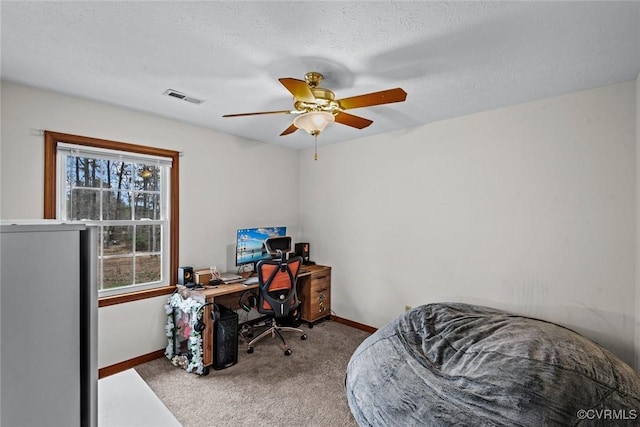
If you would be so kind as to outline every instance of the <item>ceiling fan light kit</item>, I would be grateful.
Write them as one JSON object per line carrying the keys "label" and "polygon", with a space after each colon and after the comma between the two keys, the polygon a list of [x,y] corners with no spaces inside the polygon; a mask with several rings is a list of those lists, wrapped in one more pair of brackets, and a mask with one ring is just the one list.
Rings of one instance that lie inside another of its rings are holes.
{"label": "ceiling fan light kit", "polygon": [[334,122],[335,119],[333,114],[325,111],[312,111],[310,112],[304,113],[294,119],[293,126],[304,130],[314,137],[315,142],[314,145],[315,149],[314,156],[314,160],[318,159],[317,150],[317,137],[329,124]]}
{"label": "ceiling fan light kit", "polygon": [[335,118],[331,113],[323,111],[314,111],[310,112],[304,113],[295,118],[293,122],[298,129],[303,129],[312,136],[316,136],[322,132],[328,125],[334,122]]}
{"label": "ceiling fan light kit", "polygon": [[[292,124],[279,135],[284,136],[292,133],[301,128],[316,138],[317,147],[317,136],[330,124],[335,122],[358,129],[362,129],[373,123],[371,120],[343,112],[344,110],[405,101],[407,94],[403,89],[397,88],[336,100],[334,94],[331,90],[319,87],[319,85],[323,79],[323,74],[316,72],[307,72],[304,80],[289,78],[279,78],[280,83],[294,96],[294,110],[286,110],[250,113],[232,114],[225,115],[222,117],[232,117],[271,114],[299,114],[294,120]],[[317,149],[315,157],[317,161]]]}

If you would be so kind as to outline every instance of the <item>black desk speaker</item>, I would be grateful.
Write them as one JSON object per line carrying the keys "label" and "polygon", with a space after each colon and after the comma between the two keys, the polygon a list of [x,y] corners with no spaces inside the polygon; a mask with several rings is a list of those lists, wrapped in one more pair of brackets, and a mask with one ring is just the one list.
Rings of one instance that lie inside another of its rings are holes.
{"label": "black desk speaker", "polygon": [[185,286],[189,283],[193,283],[194,281],[194,271],[193,267],[179,267],[178,270],[178,284],[181,285]]}
{"label": "black desk speaker", "polygon": [[[231,366],[237,363],[238,357],[238,316],[236,312],[224,306],[219,306],[219,316],[218,320],[214,322],[213,333],[214,351],[213,370],[220,370]],[[214,313],[212,310],[212,318]]]}
{"label": "black desk speaker", "polygon": [[295,246],[295,255],[298,256],[302,257],[303,261],[303,264],[308,265],[310,262],[310,247],[309,243],[303,242],[301,243],[296,243]]}

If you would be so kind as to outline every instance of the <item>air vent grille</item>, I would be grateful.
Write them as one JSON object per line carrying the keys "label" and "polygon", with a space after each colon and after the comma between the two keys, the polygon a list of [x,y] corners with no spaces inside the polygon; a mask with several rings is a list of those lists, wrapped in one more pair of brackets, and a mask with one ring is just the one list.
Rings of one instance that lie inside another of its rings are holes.
{"label": "air vent grille", "polygon": [[204,100],[196,99],[198,98],[188,97],[188,96],[182,99],[186,100],[184,101],[190,102],[196,104],[200,104],[204,102]]}
{"label": "air vent grille", "polygon": [[172,89],[168,89],[162,94],[169,96],[189,102],[195,104],[201,104],[205,101],[200,99],[193,97]]}

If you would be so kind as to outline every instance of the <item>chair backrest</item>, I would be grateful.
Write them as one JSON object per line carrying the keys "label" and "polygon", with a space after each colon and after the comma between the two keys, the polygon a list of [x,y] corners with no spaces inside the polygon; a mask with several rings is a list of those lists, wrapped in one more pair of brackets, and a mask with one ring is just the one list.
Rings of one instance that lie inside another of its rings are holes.
{"label": "chair backrest", "polygon": [[257,263],[258,276],[259,282],[259,292],[258,311],[263,314],[272,314],[277,318],[287,317],[291,311],[295,309],[299,304],[296,291],[296,284],[298,275],[302,262],[302,258],[298,256],[287,260],[283,259],[277,260],[262,260]]}
{"label": "chair backrest", "polygon": [[267,251],[271,256],[272,259],[278,259],[284,257],[286,258],[291,251],[292,253],[292,238],[289,236],[276,236],[265,239],[265,247]]}

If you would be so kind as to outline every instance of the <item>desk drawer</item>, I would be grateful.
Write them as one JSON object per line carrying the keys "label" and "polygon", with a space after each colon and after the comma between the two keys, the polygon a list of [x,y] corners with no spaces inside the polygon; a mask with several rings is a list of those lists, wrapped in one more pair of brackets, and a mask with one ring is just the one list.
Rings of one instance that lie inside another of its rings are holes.
{"label": "desk drawer", "polygon": [[302,310],[302,319],[309,322],[313,322],[321,318],[329,316],[331,312],[331,281],[330,270],[314,273],[305,285],[302,294],[303,303]]}
{"label": "desk drawer", "polygon": [[320,287],[320,288],[313,290],[311,294],[310,309],[309,315],[310,319],[309,320],[313,321],[321,317],[326,317],[324,316],[330,315],[331,303],[330,287]]}
{"label": "desk drawer", "polygon": [[331,273],[327,272],[327,273],[322,272],[322,273],[313,274],[310,281],[312,287],[315,286],[330,286],[331,284]]}

